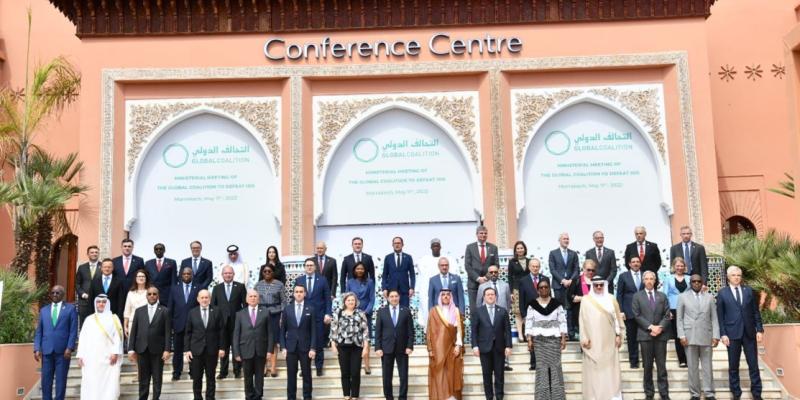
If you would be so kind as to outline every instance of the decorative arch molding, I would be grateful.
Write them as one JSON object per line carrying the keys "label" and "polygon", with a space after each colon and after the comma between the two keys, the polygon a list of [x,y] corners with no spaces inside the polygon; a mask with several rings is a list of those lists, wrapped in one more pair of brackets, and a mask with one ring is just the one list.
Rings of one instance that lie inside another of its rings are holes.
{"label": "decorative arch molding", "polygon": [[339,146],[349,134],[353,132],[363,123],[371,118],[389,110],[398,109],[416,114],[426,119],[441,129],[456,145],[470,169],[469,174],[473,184],[473,199],[476,212],[483,217],[482,187],[480,161],[480,142],[478,102],[478,92],[450,92],[446,93],[384,95],[342,96],[315,96],[313,103],[314,124],[313,128],[314,148],[314,193],[314,222],[318,221],[324,212],[323,194],[326,175],[331,161]]}
{"label": "decorative arch molding", "polygon": [[762,204],[762,193],[758,190],[745,190],[741,191],[726,191],[720,192],[720,214],[722,223],[732,217],[737,216],[741,216],[750,220],[755,226],[758,233],[763,234],[766,230]]}
{"label": "decorative arch molding", "polygon": [[626,85],[595,87],[528,89],[520,89],[512,90],[512,136],[513,140],[516,211],[517,217],[525,206],[524,186],[523,181],[525,158],[534,137],[549,119],[571,106],[585,102],[598,105],[618,114],[635,127],[641,134],[656,159],[656,168],[661,179],[662,199],[662,206],[669,216],[673,213],[671,178],[667,148],[667,140],[663,92],[663,88],[659,83],[650,85]]}
{"label": "decorative arch molding", "polygon": [[[276,187],[281,188],[280,172],[280,98],[276,97],[255,98],[184,99],[152,100],[134,100],[126,101],[125,162],[126,177],[125,181],[124,228],[129,231],[137,218],[136,190],[139,172],[148,153],[155,143],[173,127],[195,116],[206,114],[214,115],[233,121],[254,137],[267,158]],[[281,202],[279,197],[274,214],[280,223]]]}

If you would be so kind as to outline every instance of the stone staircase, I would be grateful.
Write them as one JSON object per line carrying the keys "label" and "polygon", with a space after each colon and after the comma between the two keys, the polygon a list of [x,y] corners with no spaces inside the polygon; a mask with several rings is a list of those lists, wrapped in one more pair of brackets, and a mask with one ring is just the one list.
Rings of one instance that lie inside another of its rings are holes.
{"label": "stone staircase", "polygon": [[[533,400],[535,374],[527,369],[529,358],[525,344],[516,344],[511,359],[513,371],[506,373],[505,398],[511,400]],[[338,362],[334,355],[327,350],[323,377],[313,376],[313,398],[318,399],[343,399]],[[409,399],[427,399],[427,353],[424,345],[416,346],[409,363]],[[581,400],[581,355],[577,343],[569,343],[562,357],[568,399]],[[670,342],[667,366],[669,373],[670,395],[672,399],[689,399],[687,370],[678,366],[674,348]],[[470,353],[465,356],[464,399],[484,399],[479,359]],[[626,346],[623,346],[621,358],[624,399],[644,399],[642,384],[643,369],[632,370],[628,367]],[[161,399],[192,399],[191,381],[185,371],[180,381],[171,382],[171,363],[166,363],[164,375],[164,381]],[[721,344],[715,349],[713,359],[715,384],[718,399],[732,399],[728,389],[727,352]],[[372,354],[371,361],[372,375],[362,375],[361,399],[383,399],[382,390],[380,360]],[[286,398],[286,370],[284,361],[279,358],[278,378],[265,378],[264,394],[266,399]],[[126,358],[122,368],[121,385],[121,399],[137,399],[137,389],[136,368]],[[244,399],[243,380],[230,378],[217,381],[217,399]],[[788,398],[768,368],[761,366],[761,375],[764,387],[763,399],[781,399]],[[78,399],[80,387],[80,369],[74,360],[70,369],[67,392],[67,399]],[[745,400],[750,398],[748,390],[750,384],[744,358],[742,358],[740,372]],[[41,399],[40,389],[37,385],[25,399]],[[399,383],[395,373],[395,395]],[[298,387],[298,395],[302,394]]]}

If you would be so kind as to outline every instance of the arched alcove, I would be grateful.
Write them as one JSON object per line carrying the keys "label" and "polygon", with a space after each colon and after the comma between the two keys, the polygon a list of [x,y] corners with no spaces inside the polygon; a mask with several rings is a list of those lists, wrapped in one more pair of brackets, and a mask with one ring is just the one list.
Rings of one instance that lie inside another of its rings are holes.
{"label": "arched alcove", "polygon": [[659,157],[641,129],[626,116],[606,105],[587,100],[571,104],[553,114],[541,124],[535,132],[524,156],[521,172],[524,208],[519,212],[519,233],[535,256],[545,256],[549,250],[557,246],[559,232],[569,232],[572,239],[571,247],[582,252],[592,246],[592,232],[598,229],[605,231],[606,246],[619,251],[624,249],[625,244],[633,240],[633,228],[641,224],[648,229],[648,239],[666,247],[670,242],[669,208],[665,204],[664,186],[670,185]]}
{"label": "arched alcove", "polygon": [[216,113],[204,112],[190,115],[158,135],[153,143],[149,144],[132,180],[134,184],[133,202],[136,216],[130,228],[131,238],[135,240],[140,254],[147,258],[154,243],[163,242],[167,248],[167,255],[179,259],[187,256],[189,241],[200,240],[204,246],[204,255],[216,264],[224,259],[227,245],[236,244],[240,247],[244,261],[256,265],[268,244],[280,245],[280,228],[276,212],[281,192],[265,152],[254,135],[237,122]]}

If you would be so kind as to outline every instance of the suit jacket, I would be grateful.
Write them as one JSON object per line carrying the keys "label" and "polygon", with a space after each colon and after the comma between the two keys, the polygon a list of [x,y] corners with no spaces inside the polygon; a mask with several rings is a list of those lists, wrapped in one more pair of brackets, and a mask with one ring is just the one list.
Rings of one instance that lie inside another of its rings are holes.
{"label": "suit jacket", "polygon": [[297,323],[296,304],[293,302],[287,304],[281,314],[280,333],[279,337],[281,349],[285,349],[289,352],[298,353],[304,353],[317,348],[317,324],[321,323],[318,317],[315,313],[314,307],[305,300],[303,304],[303,309],[301,319],[299,324]]}
{"label": "suit jacket", "polygon": [[[662,262],[660,251],[657,244],[649,241],[645,241],[645,259],[642,260],[641,271],[652,271],[657,274],[661,266]],[[639,256],[638,242],[634,242],[627,245],[624,256],[625,264],[626,268],[630,268],[629,263],[631,258]]]}
{"label": "suit jacket", "polygon": [[381,350],[387,354],[405,354],[406,349],[413,349],[414,339],[414,327],[411,313],[408,308],[398,305],[397,320],[397,327],[393,323],[390,308],[392,307],[388,305],[379,310],[376,321],[375,332],[375,350]]}
{"label": "suit jacket", "polygon": [[[548,263],[552,277],[551,286],[554,290],[562,289],[561,280],[564,279],[576,280],[579,276],[580,270],[577,253],[571,249],[567,249],[567,260],[566,265],[564,262],[560,247],[553,250],[549,253]],[[559,299],[559,301],[563,301],[563,299]]]}
{"label": "suit jacket", "polygon": [[618,267],[615,252],[611,249],[604,246],[603,249],[602,260],[598,260],[597,253],[597,247],[593,247],[585,252],[585,258],[593,260],[597,263],[597,269],[595,272],[595,276],[600,276],[605,278],[609,283],[609,290],[613,293],[612,285],[617,274]]}
{"label": "suit jacket", "polygon": [[158,271],[157,266],[156,259],[152,259],[145,262],[145,268],[150,276],[152,284],[159,290],[159,297],[166,305],[166,300],[169,295],[170,287],[178,281],[177,272],[177,265],[175,260],[166,257],[162,259],[162,267],[160,272]]}
{"label": "suit jacket", "polygon": [[[687,274],[690,275],[696,273],[702,276],[704,283],[707,282],[708,274],[708,262],[704,246],[693,241],[690,241],[690,258],[692,269],[688,271],[688,266],[689,260],[686,260],[687,264]],[[679,242],[670,248],[670,259],[672,260],[676,257],[680,257],[684,258],[683,242]]]}
{"label": "suit jacket", "polygon": [[[448,273],[448,286],[452,293],[452,297],[455,304],[459,309],[461,314],[465,316],[465,308],[464,291],[461,279],[460,277],[451,273]],[[431,307],[438,304],[439,294],[443,288],[441,280],[441,274],[437,274],[429,279],[428,291],[427,295],[429,300],[428,305]]]}
{"label": "suit jacket", "polygon": [[488,353],[492,351],[502,351],[506,348],[512,348],[511,330],[508,313],[504,307],[495,306],[494,322],[491,321],[488,310],[488,306],[484,305],[478,308],[476,318],[473,318],[471,326],[472,342],[473,348],[477,347],[481,353]]}
{"label": "suit jacket", "polygon": [[224,282],[217,284],[212,291],[211,302],[212,307],[219,311],[228,326],[232,327],[237,312],[246,307],[246,296],[247,288],[241,283],[236,281],[232,281],[230,300],[226,296],[225,286]]}
{"label": "suit jacket", "polygon": [[98,273],[91,283],[90,300],[90,305],[94,305],[94,299],[101,294],[106,294],[111,302],[111,312],[118,316],[121,322],[124,320],[123,315],[125,300],[127,292],[124,288],[124,284],[121,275],[119,275],[112,273],[107,292],[103,289],[103,277],[102,273]]}
{"label": "suit jacket", "polygon": [[[511,305],[511,292],[510,285],[506,282],[498,280],[496,283],[497,288],[496,299],[496,304],[506,310],[509,310]],[[480,285],[477,292],[477,299],[476,303],[479,307],[483,305],[483,296],[485,289],[493,287],[491,280]]]}
{"label": "suit jacket", "polygon": [[640,283],[638,287],[635,284],[631,271],[627,271],[620,274],[617,284],[616,293],[617,301],[628,320],[634,318],[633,306],[632,308],[634,295],[644,287],[642,278],[642,272],[640,269]]}
{"label": "suit jacket", "polygon": [[327,255],[324,256],[324,266],[319,265],[319,257],[315,255],[312,257],[317,263],[317,272],[324,276],[328,283],[330,290],[331,296],[336,296],[338,285],[339,279],[337,263],[336,259],[331,257]]}
{"label": "suit jacket", "polygon": [[114,271],[115,274],[123,278],[123,283],[124,291],[127,293],[135,281],[135,276],[137,271],[145,267],[143,258],[132,254],[127,275],[125,272],[124,267],[123,256],[118,256],[113,259]]}
{"label": "suit jacket", "polygon": [[62,354],[68,349],[75,350],[78,331],[78,315],[75,306],[62,300],[55,327],[52,322],[52,304],[45,305],[40,311],[34,338],[34,352],[40,352],[45,355],[52,354]]}
{"label": "suit jacket", "polygon": [[[101,275],[100,268],[101,262],[97,261],[94,275],[91,274],[89,261],[78,266],[75,277],[76,292],[78,301],[80,305],[86,305],[90,304],[91,296],[91,283],[93,279],[99,275]],[[90,297],[85,300],[82,298],[83,294],[86,294]]]}
{"label": "suit jacket", "polygon": [[485,244],[485,260],[481,263],[480,253],[480,249],[477,242],[468,244],[465,251],[464,266],[468,276],[468,289],[477,289],[479,285],[477,278],[485,276],[488,271],[488,266],[495,265],[499,266],[498,249],[496,245],[487,241]]}
{"label": "suit jacket", "polygon": [[274,335],[269,330],[269,314],[265,307],[258,305],[256,313],[256,322],[254,326],[251,321],[248,306],[236,313],[232,345],[234,357],[238,356],[244,359],[251,359],[257,357],[265,357],[269,351],[268,350],[274,348]]}
{"label": "suit jacket", "polygon": [[172,322],[167,307],[158,304],[152,322],[149,320],[148,305],[137,308],[134,314],[128,341],[128,351],[134,351],[139,354],[161,354],[165,351],[170,351],[171,347],[171,336]]}
{"label": "suit jacket", "polygon": [[197,294],[202,289],[192,282],[187,302],[184,296],[184,283],[180,282],[172,286],[169,298],[167,304],[172,320],[172,327],[176,334],[183,334],[190,310],[198,305],[197,300]]}
{"label": "suit jacket", "polygon": [[415,288],[415,279],[416,279],[413,260],[412,256],[404,252],[402,254],[401,265],[397,267],[396,259],[397,257],[395,251],[384,257],[384,263],[382,279],[382,290],[398,289],[401,296],[407,296],[409,289]]}
{"label": "suit jacket", "polygon": [[315,317],[319,320],[323,320],[325,315],[332,316],[332,305],[331,292],[329,288],[327,280],[323,276],[318,273],[314,274],[314,282],[313,291],[308,291],[307,278],[305,274],[297,278],[296,279],[295,284],[304,286],[306,288],[307,292],[304,302],[312,306]]}
{"label": "suit jacket", "polygon": [[720,336],[726,336],[732,340],[739,340],[746,336],[748,338],[755,338],[757,332],[764,332],[757,299],[755,298],[753,290],[748,286],[741,285],[740,288],[742,300],[741,306],[735,299],[734,293],[729,285],[720,290],[717,295],[717,313],[719,322]]}
{"label": "suit jacket", "polygon": [[[538,291],[534,289],[532,276],[529,272],[520,280],[519,293],[519,305],[520,313],[523,319],[527,316],[527,309],[529,304],[533,301],[538,298]],[[539,273],[537,282],[539,282],[546,277]]]}
{"label": "suit jacket", "polygon": [[[354,278],[353,271],[355,264],[355,257],[352,253],[345,257],[342,262],[342,267],[340,281],[340,286],[345,289],[347,280]],[[364,264],[367,276],[376,282],[374,262],[371,255],[361,252],[361,262]]]}
{"label": "suit jacket", "polygon": [[[635,320],[638,326],[637,337],[638,341],[665,341],[669,339],[670,335],[667,329],[670,323],[670,311],[668,301],[666,295],[659,291],[654,289],[653,294],[655,302],[655,307],[651,307],[650,305],[647,291],[643,289],[634,295],[632,306]],[[648,327],[651,325],[660,325],[663,329],[661,333],[655,337],[651,336]]]}
{"label": "suit jacket", "polygon": [[193,356],[204,354],[210,355],[215,354],[220,350],[227,350],[228,346],[224,332],[226,325],[222,313],[209,306],[207,326],[203,325],[201,310],[199,305],[190,310],[185,328],[185,337],[184,342],[187,349],[192,352]]}
{"label": "suit jacket", "polygon": [[[213,266],[211,261],[205,258],[201,257],[198,263],[197,271],[194,273],[193,280],[202,289],[207,289],[213,278]],[[193,268],[193,257],[189,257],[181,261],[180,268],[176,272],[176,276],[180,274],[180,270],[186,267]],[[178,282],[181,280],[176,278]]]}
{"label": "suit jacket", "polygon": [[720,332],[715,301],[712,295],[706,292],[699,292],[700,299],[698,300],[694,291],[689,289],[678,297],[678,307],[676,311],[676,326],[678,339],[687,338],[689,345],[706,346],[711,346],[713,339],[720,339]]}

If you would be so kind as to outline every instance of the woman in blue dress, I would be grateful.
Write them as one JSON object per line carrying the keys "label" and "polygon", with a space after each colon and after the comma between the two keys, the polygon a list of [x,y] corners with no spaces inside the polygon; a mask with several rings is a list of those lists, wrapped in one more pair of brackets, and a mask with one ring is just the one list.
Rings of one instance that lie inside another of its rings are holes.
{"label": "woman in blue dress", "polygon": [[[355,293],[357,297],[359,308],[366,313],[368,330],[370,337],[372,334],[372,316],[375,303],[375,282],[366,275],[366,267],[360,262],[355,264],[353,271],[353,277],[347,281],[346,287],[346,291]],[[369,348],[367,348],[366,356],[363,358],[363,362],[365,374],[370,375],[371,371],[369,360]]]}

